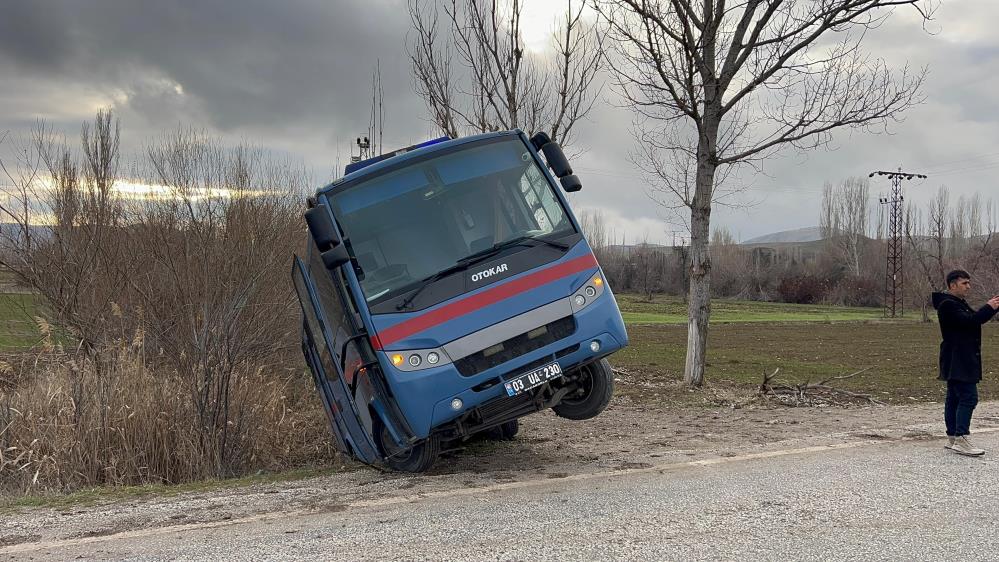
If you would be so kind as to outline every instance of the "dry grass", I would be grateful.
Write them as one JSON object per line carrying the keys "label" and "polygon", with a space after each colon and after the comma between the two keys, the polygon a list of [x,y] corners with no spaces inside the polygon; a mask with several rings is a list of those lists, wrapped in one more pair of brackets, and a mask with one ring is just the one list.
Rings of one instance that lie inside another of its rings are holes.
{"label": "dry grass", "polygon": [[330,465],[335,459],[327,424],[310,380],[297,369],[258,370],[235,377],[231,402],[230,459],[220,466],[216,439],[207,438],[199,426],[188,378],[160,369],[152,370],[142,356],[141,347],[123,342],[99,372],[89,361],[62,352],[58,345],[32,356],[24,356],[19,364],[0,364],[0,495],[19,495],[70,491],[86,487],[105,485],[170,484],[311,465]]}

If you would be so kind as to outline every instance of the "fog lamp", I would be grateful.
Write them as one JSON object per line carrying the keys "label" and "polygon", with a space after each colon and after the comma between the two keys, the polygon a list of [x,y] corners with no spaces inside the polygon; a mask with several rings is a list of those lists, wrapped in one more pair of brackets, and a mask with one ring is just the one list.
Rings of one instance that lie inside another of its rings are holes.
{"label": "fog lamp", "polygon": [[592,352],[597,352],[600,350],[601,346],[600,342],[596,340],[594,340],[590,342],[589,346]]}
{"label": "fog lamp", "polygon": [[451,402],[451,408],[456,411],[461,409],[463,406],[463,401],[459,398],[454,398]]}

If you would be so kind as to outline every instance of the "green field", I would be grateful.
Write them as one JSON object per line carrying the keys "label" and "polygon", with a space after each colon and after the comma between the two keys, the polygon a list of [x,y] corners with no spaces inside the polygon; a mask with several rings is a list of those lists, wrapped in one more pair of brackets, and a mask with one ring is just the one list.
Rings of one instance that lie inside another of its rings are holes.
{"label": "green field", "polygon": [[[882,319],[882,309],[820,305],[808,305],[715,299],[712,303],[711,323],[800,322],[871,321]],[[687,305],[681,298],[657,295],[650,301],[639,295],[625,294],[616,296],[624,318],[628,324],[687,324]],[[914,313],[913,319],[919,316]]]}
{"label": "green field", "polygon": [[[870,367],[869,371],[839,385],[845,388],[867,392],[890,402],[940,400],[941,383],[935,380],[939,334],[936,324],[919,323],[916,311],[903,321],[884,321],[879,309],[720,300],[713,301],[712,326],[710,330],[707,375],[708,386],[725,386],[750,393],[762,380],[763,373],[781,368],[781,380],[788,382],[816,381],[829,376],[846,374]],[[641,399],[668,400],[688,391],[681,383],[686,345],[686,306],[680,298],[658,296],[648,303],[640,295],[616,295],[628,326],[631,344],[612,358],[614,365],[640,374],[643,384],[635,389],[622,385],[621,392]],[[35,296],[20,294],[0,294],[0,352],[24,351],[39,343],[40,335],[33,317],[37,313]],[[981,396],[999,398],[999,351],[999,324],[984,329],[985,379]]]}
{"label": "green field", "polygon": [[39,330],[34,317],[37,313],[36,296],[29,294],[9,293],[0,295],[0,352],[8,352],[26,350],[37,344],[41,337]]}
{"label": "green field", "polygon": [[[939,332],[936,323],[920,323],[916,311],[905,320],[889,321],[880,318],[880,310],[872,309],[715,300],[709,337],[706,378],[710,386],[722,386],[749,393],[761,383],[764,374],[781,369],[780,380],[790,383],[817,381],[835,375],[845,375],[864,369],[869,370],[849,380],[836,383],[841,388],[865,392],[887,402],[934,401],[942,399],[942,383],[936,379]],[[649,303],[634,295],[622,295],[618,300],[626,319],[631,342],[629,347],[611,357],[613,365],[641,374],[642,385],[620,389],[635,398],[668,401],[681,399],[686,390],[681,383],[686,349],[686,316],[683,302],[674,298],[660,298]],[[982,399],[999,398],[999,325],[988,325],[983,332],[984,381],[981,387]]]}

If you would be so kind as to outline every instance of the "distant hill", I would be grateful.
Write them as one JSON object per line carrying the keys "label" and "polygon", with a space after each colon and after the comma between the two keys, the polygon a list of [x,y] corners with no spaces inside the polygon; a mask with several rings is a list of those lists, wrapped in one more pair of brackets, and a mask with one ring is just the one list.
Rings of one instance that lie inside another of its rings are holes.
{"label": "distant hill", "polygon": [[820,227],[808,227],[803,228],[772,233],[747,240],[740,244],[745,245],[770,244],[793,243],[802,243],[818,241],[822,239]]}
{"label": "distant hill", "polygon": [[638,243],[640,244],[626,245],[621,245],[619,244],[606,246],[605,249],[612,251],[631,252],[643,248],[647,248],[651,250],[666,249],[672,248],[671,246],[652,243]]}

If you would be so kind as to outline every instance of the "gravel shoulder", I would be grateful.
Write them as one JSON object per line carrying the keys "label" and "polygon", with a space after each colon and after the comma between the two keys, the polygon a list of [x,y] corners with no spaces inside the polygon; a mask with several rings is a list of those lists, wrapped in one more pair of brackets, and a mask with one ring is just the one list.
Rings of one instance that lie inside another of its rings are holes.
{"label": "gravel shoulder", "polygon": [[[0,522],[0,554],[5,546],[38,542],[100,536],[145,529],[225,521],[281,512],[338,512],[353,503],[530,480],[567,478],[575,475],[651,467],[694,460],[864,440],[933,439],[942,434],[941,403],[888,406],[790,408],[705,406],[677,410],[636,403],[624,397],[616,399],[602,416],[585,422],[564,421],[549,411],[523,419],[519,436],[510,442],[474,441],[463,450],[447,453],[430,472],[421,475],[391,474],[360,466],[332,475],[294,481],[274,482],[206,492],[115,501],[86,507],[26,508],[5,513]],[[999,402],[983,402],[976,411],[975,428],[999,427]]]}

